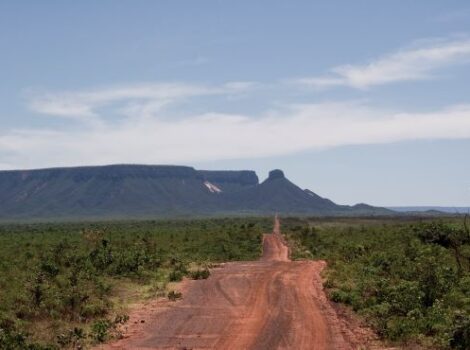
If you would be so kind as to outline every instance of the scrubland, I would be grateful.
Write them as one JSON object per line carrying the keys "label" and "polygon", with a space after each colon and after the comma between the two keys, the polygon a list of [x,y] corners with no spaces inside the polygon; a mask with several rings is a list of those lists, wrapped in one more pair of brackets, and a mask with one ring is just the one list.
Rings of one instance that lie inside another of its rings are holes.
{"label": "scrubland", "polygon": [[145,298],[160,297],[177,298],[178,294],[171,289],[171,285],[185,277],[197,279],[208,278],[211,265],[224,261],[257,259],[261,251],[261,233],[270,229],[271,219],[213,219],[188,221],[184,220],[127,222],[31,224],[0,225],[0,349],[45,349],[86,347],[119,336],[119,325],[127,321],[128,304]]}
{"label": "scrubland", "polygon": [[[127,313],[132,304],[147,298],[161,297],[175,300],[181,297],[172,287],[183,278],[203,279],[210,276],[210,268],[221,262],[241,260],[256,260],[260,257],[262,233],[272,231],[272,218],[214,219],[105,222],[98,223],[0,224],[0,349],[31,349],[86,348],[119,336],[120,325],[128,321]],[[291,247],[291,259],[323,259],[328,264],[324,274],[324,285],[332,302],[348,310],[374,330],[380,338],[399,348],[470,349],[470,233],[463,217],[439,218],[281,218],[281,229]]]}
{"label": "scrubland", "polygon": [[328,263],[324,283],[331,301],[349,306],[354,311],[383,338],[400,347],[419,348],[470,349],[470,231],[463,217],[458,218],[417,220],[412,218],[392,219],[305,219],[291,218],[283,220],[283,229],[291,244],[293,259],[325,259]]}

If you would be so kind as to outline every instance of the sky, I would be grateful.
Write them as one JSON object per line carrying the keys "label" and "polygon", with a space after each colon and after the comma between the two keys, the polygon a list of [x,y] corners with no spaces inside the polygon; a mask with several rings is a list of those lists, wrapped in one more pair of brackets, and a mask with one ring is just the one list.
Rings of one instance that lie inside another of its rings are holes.
{"label": "sky", "polygon": [[416,205],[470,206],[470,2],[447,0],[267,1],[93,0],[71,1],[1,0],[0,5],[0,170],[125,163],[190,165],[200,169],[254,169],[263,181],[270,169],[281,168],[292,182],[342,204],[366,203],[385,206]]}

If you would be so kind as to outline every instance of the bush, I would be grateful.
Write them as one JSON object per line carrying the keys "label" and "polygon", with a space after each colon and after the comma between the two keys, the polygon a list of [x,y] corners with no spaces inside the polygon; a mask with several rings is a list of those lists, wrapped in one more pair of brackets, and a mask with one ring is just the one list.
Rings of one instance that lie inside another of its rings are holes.
{"label": "bush", "polygon": [[96,321],[92,324],[90,337],[96,342],[99,343],[106,341],[109,335],[109,331],[113,326],[112,322],[106,319],[102,319]]}
{"label": "bush", "polygon": [[78,349],[82,348],[84,339],[86,338],[86,335],[83,329],[75,327],[75,328],[68,330],[63,333],[59,334],[57,337],[57,343],[62,347],[71,347],[74,349]]}
{"label": "bush", "polygon": [[206,279],[210,276],[210,273],[209,269],[205,268],[206,269],[200,269],[193,271],[190,272],[190,277],[195,280]]}
{"label": "bush", "polygon": [[0,328],[0,349],[11,350],[57,350],[57,347],[53,345],[43,345],[35,343],[31,343],[27,341],[27,336],[20,332]]}
{"label": "bush", "polygon": [[452,332],[452,336],[450,341],[450,345],[454,348],[461,350],[470,349],[470,316],[468,315],[457,314],[455,318]]}
{"label": "bush", "polygon": [[169,275],[168,277],[170,282],[178,282],[182,280],[185,274],[182,271],[178,270],[172,270]]}
{"label": "bush", "polygon": [[182,298],[182,294],[181,292],[171,291],[168,294],[168,299],[172,301],[175,301]]}

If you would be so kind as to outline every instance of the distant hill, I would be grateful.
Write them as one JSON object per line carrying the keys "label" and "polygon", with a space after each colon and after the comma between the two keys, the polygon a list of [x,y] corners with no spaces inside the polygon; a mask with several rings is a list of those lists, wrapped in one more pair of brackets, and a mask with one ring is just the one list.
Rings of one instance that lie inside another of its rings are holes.
{"label": "distant hill", "polygon": [[338,211],[348,210],[347,207],[340,206],[327,199],[321,197],[309,190],[303,190],[285,178],[284,173],[280,170],[274,170],[269,173],[269,177],[263,182],[256,186],[232,193],[227,194],[227,203],[232,206],[231,209],[236,210],[241,209],[245,211],[252,211],[290,213],[305,213],[326,214]]}
{"label": "distant hill", "polygon": [[434,206],[397,206],[395,207],[387,207],[390,209],[398,212],[413,213],[427,212],[428,213],[437,213],[444,214],[442,213],[455,214],[470,214],[470,207],[456,207]]}
{"label": "distant hill", "polygon": [[255,171],[198,171],[191,167],[181,166],[112,165],[105,166],[8,171],[0,171],[0,220],[7,221],[30,219],[50,220],[140,218],[190,216],[287,213],[292,214],[325,215],[386,215],[394,212],[387,209],[374,207],[363,204],[350,207],[336,204],[330,200],[321,197],[309,190],[302,190],[286,178],[281,170],[273,170],[265,181],[260,184]]}

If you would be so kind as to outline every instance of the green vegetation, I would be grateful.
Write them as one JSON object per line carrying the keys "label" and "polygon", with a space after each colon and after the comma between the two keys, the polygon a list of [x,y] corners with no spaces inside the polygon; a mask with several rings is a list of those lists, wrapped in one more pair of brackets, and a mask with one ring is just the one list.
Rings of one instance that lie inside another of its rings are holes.
{"label": "green vegetation", "polygon": [[195,279],[208,278],[210,264],[224,261],[257,259],[261,249],[261,233],[271,227],[271,219],[246,219],[230,219],[123,222],[61,224],[0,225],[0,349],[34,349],[83,348],[119,335],[119,325],[127,321],[126,304],[140,298],[162,296],[175,300],[182,297],[180,293],[167,290],[167,283],[179,280],[186,276]]}
{"label": "green vegetation", "polygon": [[[272,219],[233,218],[226,219],[50,224],[0,225],[0,349],[34,349],[83,348],[119,336],[120,326],[128,320],[127,312],[130,304],[144,298],[159,296],[175,301],[183,297],[172,285],[185,277],[197,280],[209,277],[211,267],[221,261],[258,259],[261,248],[261,233],[271,230]],[[391,219],[338,218],[330,219],[288,218],[282,221],[282,230],[291,244],[293,259],[324,259],[329,262],[325,275],[325,285],[332,300],[349,306],[384,338],[402,346],[449,349],[470,349],[470,234],[462,218],[451,218],[441,221],[406,219]]]}
{"label": "green vegetation", "polygon": [[335,219],[335,221],[291,218],[283,221],[283,229],[292,245],[294,258],[326,259],[328,263],[325,285],[333,301],[349,305],[373,327],[382,338],[404,345],[438,348],[470,349],[470,233],[462,218],[436,222],[408,222],[396,220]]}

